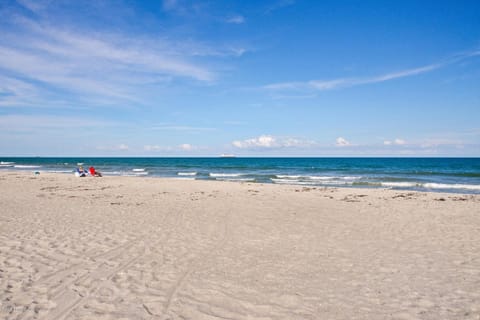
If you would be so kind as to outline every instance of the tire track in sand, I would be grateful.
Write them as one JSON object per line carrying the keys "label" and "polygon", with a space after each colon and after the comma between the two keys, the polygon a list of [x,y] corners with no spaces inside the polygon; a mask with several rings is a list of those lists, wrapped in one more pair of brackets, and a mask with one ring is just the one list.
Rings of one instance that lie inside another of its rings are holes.
{"label": "tire track in sand", "polygon": [[228,240],[230,236],[229,228],[230,222],[230,216],[229,212],[232,211],[227,209],[224,219],[224,229],[222,238],[213,248],[209,248],[208,253],[204,255],[197,255],[197,257],[191,260],[189,266],[176,282],[167,296],[167,300],[165,304],[163,313],[161,319],[166,320],[172,319],[168,314],[171,310],[171,306],[176,297],[178,293],[184,286],[188,278],[193,272],[202,268],[205,263],[202,261],[207,261],[211,258],[218,254],[218,250],[224,247]]}
{"label": "tire track in sand", "polygon": [[54,309],[43,318],[46,319],[58,320],[63,319],[74,309],[89,297],[96,293],[105,283],[109,282],[114,275],[130,266],[143,256],[145,251],[145,247],[140,246],[140,253],[131,258],[128,259],[129,255],[126,255],[127,259],[122,260],[117,267],[111,268],[105,263],[99,266],[99,268],[78,280],[84,283],[88,280],[92,283],[96,283],[97,284],[83,292],[73,289],[68,286],[65,287],[55,295],[56,304],[60,307]]}
{"label": "tire track in sand", "polygon": [[[145,242],[149,242],[149,247],[156,246],[160,243],[161,247],[170,238],[174,230],[178,228],[180,217],[183,217],[187,204],[182,204],[177,214],[173,214],[174,222],[170,224],[164,237],[159,238],[153,242],[148,241],[145,235],[152,234],[153,230],[147,230],[143,235],[143,241],[140,236],[135,240],[131,240],[129,244],[120,246],[111,250],[106,254],[100,254],[95,258],[103,258],[96,270],[92,272],[86,271],[86,273],[65,285],[64,285],[56,292],[55,297],[57,308],[51,310],[43,319],[48,319],[59,320],[64,319],[76,309],[84,304],[88,298],[93,296],[102,288],[109,283],[114,276],[120,272],[126,269],[143,257],[147,249]],[[104,261],[111,252],[115,253],[120,250],[121,252],[112,257],[113,260],[123,254],[127,258],[120,261],[115,268],[109,268],[109,264]],[[70,288],[71,285],[77,283],[81,284],[86,283],[95,283],[92,287],[86,290],[77,290]],[[165,222],[172,214],[166,214],[162,220],[160,225],[166,225]],[[132,258],[128,253],[132,251],[136,253],[140,251],[141,253],[136,255]],[[128,252],[123,252],[127,248]]]}

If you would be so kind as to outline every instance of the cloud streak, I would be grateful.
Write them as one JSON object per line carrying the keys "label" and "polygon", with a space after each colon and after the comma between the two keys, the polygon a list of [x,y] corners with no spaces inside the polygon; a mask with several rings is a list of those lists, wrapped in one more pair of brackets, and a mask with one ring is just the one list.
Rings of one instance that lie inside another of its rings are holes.
{"label": "cloud streak", "polygon": [[218,129],[211,127],[197,127],[193,126],[177,125],[156,125],[158,126],[154,126],[150,129],[155,130],[176,131],[193,132],[197,132],[214,131]]}
{"label": "cloud streak", "polygon": [[324,91],[361,85],[378,83],[425,73],[435,70],[443,66],[442,64],[434,64],[412,69],[405,70],[397,72],[389,73],[373,77],[357,78],[341,78],[329,80],[313,80],[305,82],[289,82],[269,84],[263,87],[265,89],[271,91],[300,90]]}
{"label": "cloud streak", "polygon": [[[214,46],[189,40],[170,38],[167,30],[161,35],[144,34],[135,36],[125,33],[115,33],[104,31],[89,31],[81,26],[67,25],[60,25],[49,19],[47,14],[37,15],[32,18],[27,18],[17,12],[8,16],[2,23],[2,35],[0,42],[0,106],[13,106],[24,105],[32,107],[41,105],[47,100],[53,100],[53,96],[61,97],[68,93],[71,101],[100,104],[138,104],[147,103],[148,99],[139,97],[157,94],[155,88],[163,87],[177,80],[209,84],[217,79],[217,74],[213,69],[202,62],[205,57],[241,56],[246,49],[229,46]],[[34,10],[39,10],[38,6],[32,7],[29,1],[25,1],[25,7]],[[46,92],[51,93],[50,99],[42,99]],[[138,92],[147,93],[140,96]]]}
{"label": "cloud streak", "polygon": [[371,77],[361,77],[341,78],[326,80],[312,80],[304,82],[283,82],[270,84],[263,86],[263,89],[271,92],[292,91],[325,91],[362,85],[378,83],[409,77],[431,72],[451,64],[473,57],[480,55],[480,51],[472,51],[466,53],[458,54],[441,62],[427,65],[415,68],[392,72]]}
{"label": "cloud streak", "polygon": [[227,23],[236,24],[241,24],[245,23],[245,18],[243,16],[239,15],[235,15],[235,16],[230,17],[227,19],[226,20]]}
{"label": "cloud streak", "polygon": [[122,80],[127,81],[126,72],[133,72],[146,78],[150,78],[156,75],[167,75],[177,77],[185,77],[203,81],[213,80],[214,74],[207,69],[176,57],[179,52],[169,52],[168,43],[150,40],[139,41],[124,35],[98,34],[85,35],[73,32],[61,31],[35,23],[27,20],[24,36],[13,43],[5,41],[0,44],[0,66],[9,71],[56,85],[67,76],[75,80],[77,76],[90,82],[93,76],[98,77],[103,72],[112,72],[117,76],[122,74]]}

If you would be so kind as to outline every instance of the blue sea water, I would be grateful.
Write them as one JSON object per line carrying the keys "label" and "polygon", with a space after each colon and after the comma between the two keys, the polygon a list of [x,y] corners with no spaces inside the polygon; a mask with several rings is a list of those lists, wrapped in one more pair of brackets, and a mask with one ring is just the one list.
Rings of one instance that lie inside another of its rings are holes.
{"label": "blue sea water", "polygon": [[315,186],[386,188],[410,190],[471,193],[480,195],[480,158],[246,158],[242,157],[234,158],[118,158],[53,158],[36,157],[22,158],[18,157],[10,158],[0,158],[0,171],[15,170],[55,172],[69,174],[79,165],[86,167],[93,166],[105,175],[164,177],[183,179],[244,181],[250,182]]}

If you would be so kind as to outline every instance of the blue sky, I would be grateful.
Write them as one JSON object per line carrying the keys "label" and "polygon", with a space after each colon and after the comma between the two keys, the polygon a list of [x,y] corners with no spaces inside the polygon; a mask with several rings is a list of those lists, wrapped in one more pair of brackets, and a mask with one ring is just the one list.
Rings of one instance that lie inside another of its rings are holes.
{"label": "blue sky", "polygon": [[125,156],[215,156],[222,153],[261,156],[480,156],[480,1],[312,1],[290,0],[248,1],[61,1],[5,0],[0,3],[0,155]]}

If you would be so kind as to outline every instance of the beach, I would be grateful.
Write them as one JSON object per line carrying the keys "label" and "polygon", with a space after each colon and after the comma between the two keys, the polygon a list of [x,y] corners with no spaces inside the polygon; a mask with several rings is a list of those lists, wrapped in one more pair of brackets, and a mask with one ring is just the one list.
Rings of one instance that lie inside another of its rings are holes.
{"label": "beach", "polygon": [[480,319],[480,194],[431,193],[380,188],[347,188],[137,177],[76,178],[71,174],[2,171],[0,178],[0,319],[324,319]]}

